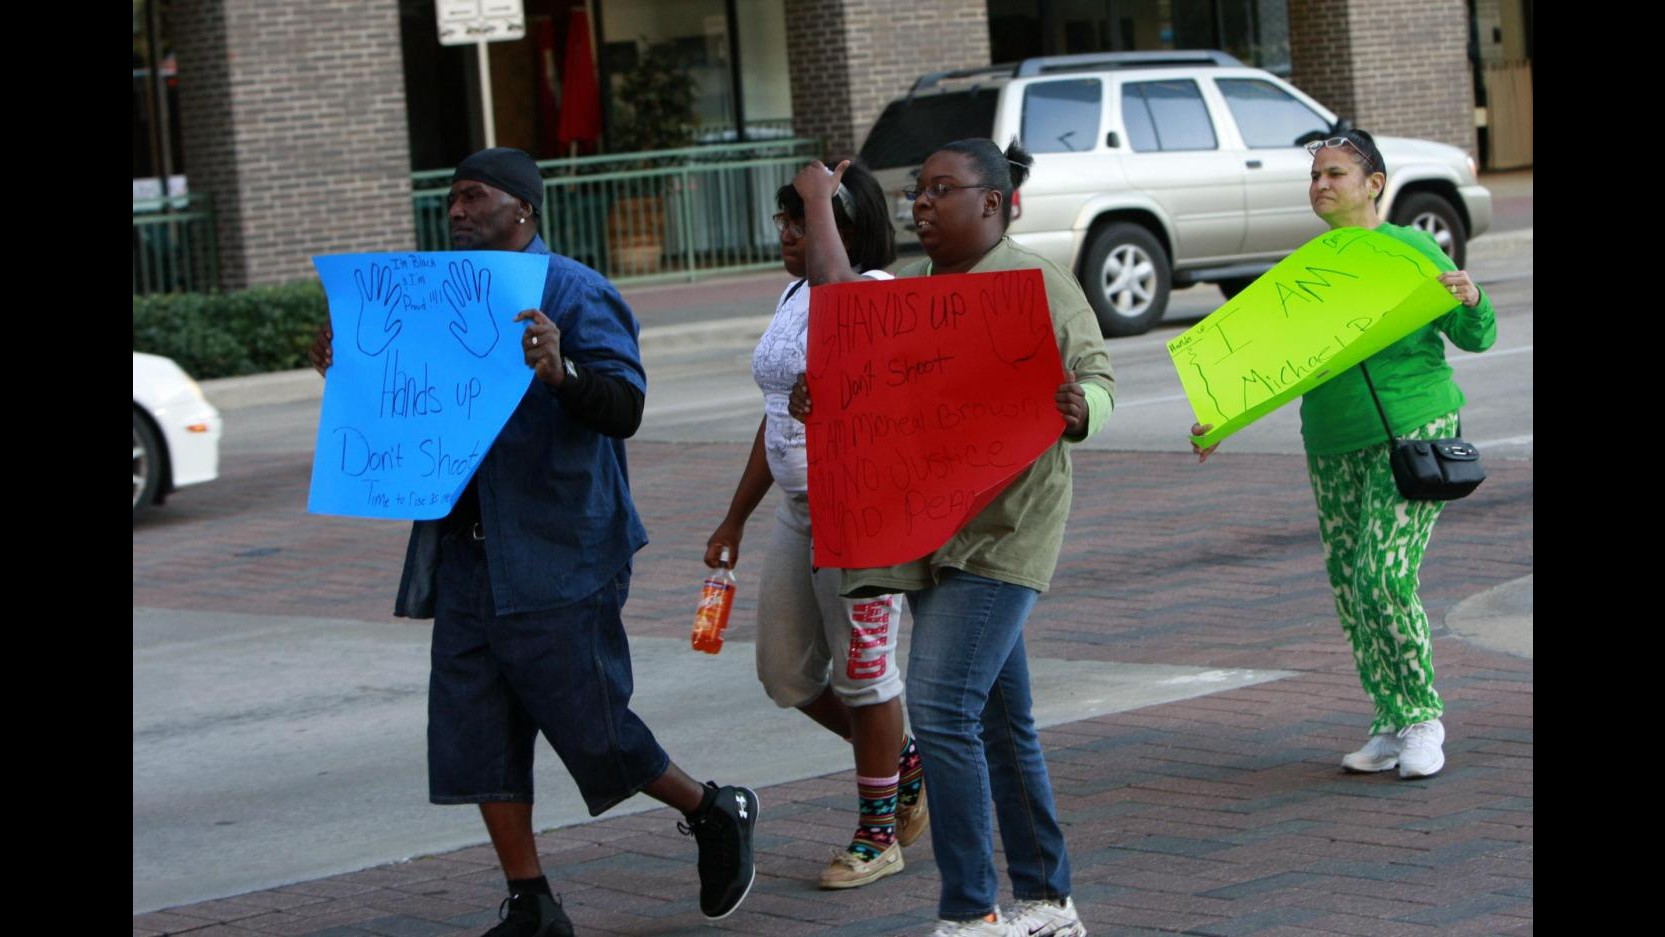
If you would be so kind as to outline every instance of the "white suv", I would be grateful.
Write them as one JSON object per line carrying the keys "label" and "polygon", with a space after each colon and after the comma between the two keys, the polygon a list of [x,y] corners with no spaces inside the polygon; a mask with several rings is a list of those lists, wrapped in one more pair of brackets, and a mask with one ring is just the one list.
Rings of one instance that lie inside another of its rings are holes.
{"label": "white suv", "polygon": [[[926,75],[903,97],[889,103],[866,136],[859,155],[894,199],[899,247],[917,243],[910,204],[902,196],[931,152],[956,138],[990,137],[1002,145],[1016,137],[1035,157],[1032,175],[1015,197],[1011,237],[1076,272],[1107,336],[1140,335],[1162,319],[1171,289],[1210,281],[1229,297],[1324,228],[1306,199],[1311,159],[1302,144],[1326,137],[1349,125],[1282,79],[1215,51],[1110,53],[1034,58],[1012,65]],[[1491,224],[1491,194],[1477,182],[1474,161],[1459,148],[1426,140],[1376,136],[1389,171],[1382,207],[1384,218],[1428,231],[1461,266],[1469,238],[1485,232]]]}

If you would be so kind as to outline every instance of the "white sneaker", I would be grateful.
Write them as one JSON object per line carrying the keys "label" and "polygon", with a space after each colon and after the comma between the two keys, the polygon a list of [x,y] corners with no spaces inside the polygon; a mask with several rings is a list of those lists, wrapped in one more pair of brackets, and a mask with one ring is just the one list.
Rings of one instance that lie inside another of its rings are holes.
{"label": "white sneaker", "polygon": [[1445,760],[1442,748],[1445,734],[1442,723],[1437,719],[1417,723],[1400,730],[1399,737],[1402,746],[1398,761],[1399,776],[1403,779],[1429,777],[1439,772],[1443,767]]}
{"label": "white sneaker", "polygon": [[996,920],[991,922],[981,918],[968,921],[959,921],[939,920],[931,937],[1029,937],[1028,931],[1021,929],[1012,922],[1002,917],[997,909]]}
{"label": "white sneaker", "polygon": [[1345,756],[1342,760],[1342,765],[1346,771],[1361,773],[1371,773],[1391,770],[1399,764],[1402,742],[1398,735],[1392,732],[1375,733],[1361,749]]}
{"label": "white sneaker", "polygon": [[1066,897],[1062,904],[1046,900],[1020,900],[1011,909],[1010,922],[1026,937],[1085,937],[1086,930],[1077,913],[1071,898]]}

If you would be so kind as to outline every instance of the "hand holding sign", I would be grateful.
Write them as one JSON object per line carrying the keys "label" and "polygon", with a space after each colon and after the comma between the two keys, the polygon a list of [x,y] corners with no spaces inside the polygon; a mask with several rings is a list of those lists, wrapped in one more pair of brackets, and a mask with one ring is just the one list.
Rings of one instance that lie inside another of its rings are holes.
{"label": "hand holding sign", "polygon": [[1074,437],[1081,437],[1086,431],[1088,414],[1084,389],[1076,380],[1074,372],[1067,369],[1064,373],[1064,382],[1059,385],[1055,397],[1059,412],[1065,421],[1065,434]]}
{"label": "hand holding sign", "polygon": [[529,309],[516,314],[514,322],[528,321],[528,325],[523,332],[522,343],[526,364],[533,369],[537,378],[550,386],[559,387],[564,378],[559,328],[539,310]]}
{"label": "hand holding sign", "polygon": [[1194,424],[1191,428],[1190,433],[1193,438],[1191,444],[1193,453],[1197,455],[1199,463],[1203,463],[1218,448],[1219,442],[1206,446],[1199,445],[1194,439],[1206,436],[1213,428],[1212,424]]}

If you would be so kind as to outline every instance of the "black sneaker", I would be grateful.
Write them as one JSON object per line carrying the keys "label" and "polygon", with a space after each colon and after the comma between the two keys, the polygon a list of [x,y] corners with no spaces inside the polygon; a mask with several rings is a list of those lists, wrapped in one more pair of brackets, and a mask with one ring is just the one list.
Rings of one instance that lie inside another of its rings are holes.
{"label": "black sneaker", "polygon": [[482,937],[574,937],[573,925],[564,912],[559,898],[545,893],[512,893],[499,907],[500,923]]}
{"label": "black sneaker", "polygon": [[695,836],[699,849],[698,871],[701,883],[700,904],[702,913],[711,921],[724,918],[734,911],[748,894],[755,877],[752,841],[758,810],[758,798],[749,788],[728,786],[720,788],[708,781],[706,787],[715,791],[713,802],[702,814],[690,818],[687,824],[677,823],[682,834]]}

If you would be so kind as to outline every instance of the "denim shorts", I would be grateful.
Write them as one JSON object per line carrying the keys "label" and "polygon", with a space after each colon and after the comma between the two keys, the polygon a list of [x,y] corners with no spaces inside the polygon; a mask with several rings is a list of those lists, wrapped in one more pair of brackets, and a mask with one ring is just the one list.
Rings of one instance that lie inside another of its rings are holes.
{"label": "denim shorts", "polygon": [[495,614],[484,543],[459,530],[443,539],[440,547],[429,695],[428,749],[431,803],[533,802],[533,755],[537,733],[542,731],[575,781],[592,817],[601,814],[664,774],[670,759],[644,723],[628,708],[634,681],[621,611],[630,587],[628,565],[607,585],[578,603],[551,610],[499,616]]}

